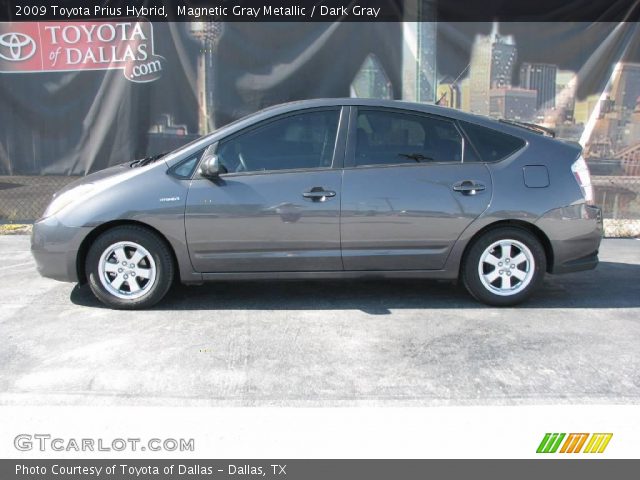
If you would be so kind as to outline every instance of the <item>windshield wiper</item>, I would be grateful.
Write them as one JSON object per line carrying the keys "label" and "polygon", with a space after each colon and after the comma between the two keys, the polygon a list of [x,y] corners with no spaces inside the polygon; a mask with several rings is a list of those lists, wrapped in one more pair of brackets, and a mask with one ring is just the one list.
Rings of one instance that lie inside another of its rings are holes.
{"label": "windshield wiper", "polygon": [[150,156],[140,159],[135,160],[129,163],[130,168],[133,168],[145,166],[154,162],[158,160],[167,154],[167,152],[166,152],[155,155],[151,156]]}
{"label": "windshield wiper", "polygon": [[523,122],[505,119],[499,119],[500,122],[507,124],[516,126],[527,129],[536,133],[554,138],[556,135],[555,131],[549,128],[538,125],[533,123],[527,122]]}
{"label": "windshield wiper", "polygon": [[413,153],[409,154],[399,153],[398,156],[399,156],[416,161],[416,162],[420,162],[424,160],[433,161],[433,158],[425,156],[419,153]]}

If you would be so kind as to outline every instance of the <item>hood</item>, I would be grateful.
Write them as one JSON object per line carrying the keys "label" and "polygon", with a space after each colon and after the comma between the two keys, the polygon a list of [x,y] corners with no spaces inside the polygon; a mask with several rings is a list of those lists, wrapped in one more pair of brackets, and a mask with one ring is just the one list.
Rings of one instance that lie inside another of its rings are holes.
{"label": "hood", "polygon": [[90,184],[101,184],[106,183],[113,184],[122,182],[139,175],[148,172],[151,168],[164,165],[163,162],[146,165],[142,167],[132,168],[130,166],[132,162],[128,162],[107,168],[90,174],[66,185],[65,187],[54,194],[54,198],[65,192],[81,185]]}

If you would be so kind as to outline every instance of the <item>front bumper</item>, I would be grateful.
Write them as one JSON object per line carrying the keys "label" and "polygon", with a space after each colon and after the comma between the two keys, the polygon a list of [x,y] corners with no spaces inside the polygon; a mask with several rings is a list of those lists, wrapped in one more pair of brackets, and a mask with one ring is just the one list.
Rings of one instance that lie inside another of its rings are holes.
{"label": "front bumper", "polygon": [[598,263],[598,252],[603,233],[603,222],[600,208],[585,204],[578,204],[549,211],[535,223],[546,234],[550,241],[553,253],[553,260],[548,269],[549,273],[558,274],[594,269]]}
{"label": "front bumper", "polygon": [[91,227],[71,227],[63,224],[56,217],[52,216],[38,221],[34,224],[31,239],[31,251],[36,263],[38,272],[44,277],[50,278],[61,281],[72,282],[78,282],[77,264],[77,254],[82,242],[91,231]]}

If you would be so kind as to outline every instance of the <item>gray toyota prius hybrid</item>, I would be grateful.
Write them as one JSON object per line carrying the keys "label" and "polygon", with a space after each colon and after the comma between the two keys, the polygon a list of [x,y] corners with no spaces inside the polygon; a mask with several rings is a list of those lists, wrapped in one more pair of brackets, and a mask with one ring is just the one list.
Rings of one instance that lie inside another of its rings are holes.
{"label": "gray toyota prius hybrid", "polygon": [[89,175],[58,192],[32,230],[32,249],[40,274],[54,279],[88,284],[97,298],[110,307],[130,309],[149,307],[164,298],[175,279],[190,285],[216,280],[367,278],[460,279],[476,300],[498,306],[514,305],[528,298],[543,281],[544,275],[594,269],[603,230],[600,211],[594,204],[590,175],[579,144],[552,139],[552,132],[534,125],[494,120],[438,106],[378,100],[330,99],[294,102],[270,108],[241,119],[168,154],[127,162]]}

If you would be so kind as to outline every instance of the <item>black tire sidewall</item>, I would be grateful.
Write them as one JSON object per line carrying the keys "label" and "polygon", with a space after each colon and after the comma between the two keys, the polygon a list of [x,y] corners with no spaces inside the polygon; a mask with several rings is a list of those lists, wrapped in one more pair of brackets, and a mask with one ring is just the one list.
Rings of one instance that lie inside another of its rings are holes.
{"label": "black tire sidewall", "polygon": [[[174,269],[171,254],[165,242],[157,235],[151,231],[142,227],[132,226],[120,226],[109,230],[101,234],[93,243],[89,249],[86,259],[85,268],[89,286],[96,297],[103,303],[112,308],[121,309],[132,309],[147,308],[155,304],[165,296],[172,284]],[[139,298],[129,300],[116,297],[106,290],[99,278],[99,260],[103,252],[112,245],[124,241],[135,242],[148,250],[156,264],[156,279],[154,284],[148,292]]]}
{"label": "black tire sidewall", "polygon": [[[462,273],[463,281],[466,288],[473,297],[484,303],[495,306],[509,306],[518,304],[528,299],[543,282],[547,264],[545,251],[542,245],[535,235],[525,229],[514,227],[504,227],[491,230],[483,234],[475,240],[463,258]],[[533,277],[527,287],[519,293],[509,296],[501,296],[491,292],[482,284],[478,271],[478,265],[481,255],[488,246],[497,241],[505,239],[512,239],[521,242],[529,248],[534,258],[535,264]]]}

